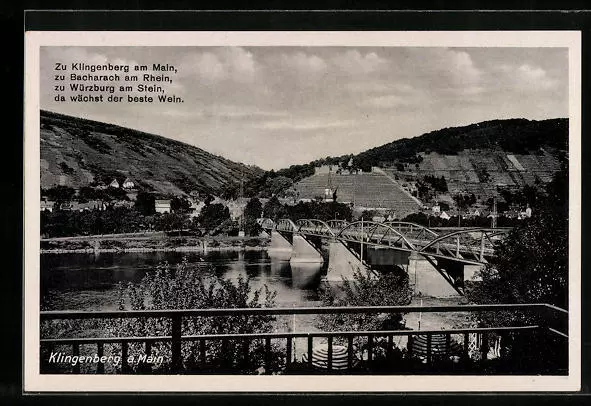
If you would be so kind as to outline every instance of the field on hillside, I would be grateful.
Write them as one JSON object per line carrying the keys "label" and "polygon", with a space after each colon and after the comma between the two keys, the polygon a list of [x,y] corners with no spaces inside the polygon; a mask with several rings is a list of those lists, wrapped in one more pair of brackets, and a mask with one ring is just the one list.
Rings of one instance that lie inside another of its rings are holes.
{"label": "field on hillside", "polygon": [[[356,207],[389,209],[401,216],[415,212],[420,208],[419,203],[404,192],[396,182],[381,173],[362,173],[355,175],[330,175],[333,187],[337,189],[337,200],[342,203],[353,203]],[[300,199],[314,199],[318,197],[323,197],[329,181],[329,174],[322,173],[303,179],[294,186]]]}
{"label": "field on hillside", "polygon": [[391,168],[383,170],[394,177],[407,180],[420,180],[426,176],[445,177],[451,195],[466,193],[473,193],[479,200],[486,201],[489,197],[498,196],[498,188],[516,189],[528,185],[532,186],[549,182],[553,176],[560,168],[560,162],[556,156],[545,151],[535,154],[510,154],[501,151],[473,150],[465,150],[455,155],[444,155],[434,152],[420,154],[423,159],[420,163],[404,165],[404,171]]}

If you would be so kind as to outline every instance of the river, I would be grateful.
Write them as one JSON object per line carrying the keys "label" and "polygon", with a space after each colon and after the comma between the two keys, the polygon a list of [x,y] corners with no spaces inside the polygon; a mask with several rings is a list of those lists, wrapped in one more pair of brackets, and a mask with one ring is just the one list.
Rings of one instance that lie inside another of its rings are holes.
{"label": "river", "polygon": [[312,264],[290,265],[288,257],[270,254],[266,251],[212,251],[207,253],[199,252],[182,253],[178,252],[112,253],[86,254],[41,254],[41,304],[43,310],[118,310],[118,283],[139,283],[146,273],[155,271],[157,265],[166,261],[173,266],[186,257],[190,265],[202,270],[205,275],[236,279],[240,276],[248,276],[256,290],[266,284],[270,289],[277,292],[276,303],[277,307],[296,306],[319,306],[318,290],[322,273],[326,272],[326,265]]}
{"label": "river", "polygon": [[[218,276],[235,280],[240,276],[248,276],[254,289],[261,288],[266,284],[270,289],[277,292],[275,307],[289,307],[320,306],[321,277],[326,274],[328,264],[289,264],[289,253],[273,253],[263,250],[245,251],[171,252],[113,253],[85,254],[72,253],[62,254],[41,254],[41,302],[42,310],[118,310],[119,303],[118,282],[129,283],[139,283],[146,273],[155,272],[157,265],[166,261],[173,267],[186,257],[189,265],[202,270],[205,276]],[[466,315],[427,313],[422,318],[416,313],[406,314],[407,327],[438,328],[451,327],[466,323]],[[284,316],[277,327],[284,328],[309,331],[316,329],[313,315],[299,315],[288,320]],[[442,298],[414,297],[412,305],[452,305],[461,303],[460,297]],[[381,249],[369,256],[378,258],[386,254]]]}

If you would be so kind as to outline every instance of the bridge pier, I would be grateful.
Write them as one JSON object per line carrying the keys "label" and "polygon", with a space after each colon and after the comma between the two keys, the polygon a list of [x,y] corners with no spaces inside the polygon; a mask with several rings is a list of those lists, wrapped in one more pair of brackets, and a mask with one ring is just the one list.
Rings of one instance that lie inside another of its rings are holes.
{"label": "bridge pier", "polygon": [[414,286],[413,291],[413,295],[419,295],[443,298],[448,297],[454,297],[459,295],[457,291],[448,283],[444,279],[428,260],[421,255],[414,252],[409,256],[408,272],[410,285]]}
{"label": "bridge pier", "polygon": [[292,249],[292,245],[290,241],[285,238],[282,234],[275,230],[271,230],[271,237],[270,244],[267,250],[274,252],[290,252],[291,254]]}
{"label": "bridge pier", "polygon": [[359,269],[361,271],[369,272],[370,270],[362,263],[360,259],[347,249],[344,244],[339,241],[331,241],[329,244],[329,262],[326,280],[330,282],[340,282],[344,279],[353,280],[355,270]]}
{"label": "bridge pier", "polygon": [[293,235],[292,255],[289,263],[323,263],[324,260],[318,249],[308,242],[303,236],[296,234]]}

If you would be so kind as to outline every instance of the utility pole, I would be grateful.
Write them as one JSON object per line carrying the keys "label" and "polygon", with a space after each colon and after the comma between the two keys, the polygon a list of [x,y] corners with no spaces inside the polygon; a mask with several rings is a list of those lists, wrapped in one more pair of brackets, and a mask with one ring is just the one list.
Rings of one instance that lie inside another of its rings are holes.
{"label": "utility pole", "polygon": [[491,228],[496,228],[497,226],[497,202],[496,197],[493,197],[493,209],[491,223]]}
{"label": "utility pole", "polygon": [[325,190],[325,201],[328,201],[328,199],[332,198],[333,191],[332,176],[331,177],[332,171],[332,167],[333,166],[329,165],[328,179],[327,184],[327,190]]}
{"label": "utility pole", "polygon": [[363,266],[363,250],[364,232],[364,222],[363,215],[361,218],[361,238],[360,253],[360,257],[361,263]]}
{"label": "utility pole", "polygon": [[[239,234],[238,232],[239,237],[243,237],[245,236],[244,223],[244,208],[239,219]],[[244,195],[244,186],[243,169],[241,168],[240,190],[239,191],[239,200],[240,204],[242,203]]]}

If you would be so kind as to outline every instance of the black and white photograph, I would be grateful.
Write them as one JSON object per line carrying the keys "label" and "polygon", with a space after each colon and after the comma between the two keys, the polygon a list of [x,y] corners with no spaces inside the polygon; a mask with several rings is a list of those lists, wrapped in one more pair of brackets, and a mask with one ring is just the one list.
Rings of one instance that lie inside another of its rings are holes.
{"label": "black and white photograph", "polygon": [[576,390],[580,371],[580,250],[577,224],[580,220],[580,36],[577,32],[325,32],[53,33],[34,32],[27,38],[25,152],[25,384],[32,390],[139,391],[289,391]]}

